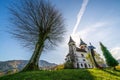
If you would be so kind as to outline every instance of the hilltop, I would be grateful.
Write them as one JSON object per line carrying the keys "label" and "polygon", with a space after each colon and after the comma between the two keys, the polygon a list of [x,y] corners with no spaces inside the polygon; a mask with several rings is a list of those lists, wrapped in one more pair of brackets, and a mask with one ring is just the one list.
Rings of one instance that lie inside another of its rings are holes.
{"label": "hilltop", "polygon": [[14,74],[8,75],[1,77],[0,76],[0,80],[120,80],[120,71],[114,71],[107,69],[102,70],[98,69],[67,69],[63,70],[58,70],[54,71],[56,70],[50,71],[35,71],[23,72]]}

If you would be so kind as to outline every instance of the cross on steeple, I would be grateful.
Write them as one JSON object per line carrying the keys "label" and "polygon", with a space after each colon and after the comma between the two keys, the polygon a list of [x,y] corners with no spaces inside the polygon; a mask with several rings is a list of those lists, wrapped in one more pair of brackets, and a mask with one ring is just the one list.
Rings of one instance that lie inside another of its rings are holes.
{"label": "cross on steeple", "polygon": [[90,46],[88,46],[90,50],[91,49],[95,49],[95,47],[90,43],[89,42]]}

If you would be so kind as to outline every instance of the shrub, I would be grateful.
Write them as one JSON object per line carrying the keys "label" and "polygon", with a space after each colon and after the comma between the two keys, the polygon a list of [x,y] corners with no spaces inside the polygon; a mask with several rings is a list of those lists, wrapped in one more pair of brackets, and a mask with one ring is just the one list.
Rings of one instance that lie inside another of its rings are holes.
{"label": "shrub", "polygon": [[64,69],[74,69],[73,63],[71,62],[65,62],[64,65]]}

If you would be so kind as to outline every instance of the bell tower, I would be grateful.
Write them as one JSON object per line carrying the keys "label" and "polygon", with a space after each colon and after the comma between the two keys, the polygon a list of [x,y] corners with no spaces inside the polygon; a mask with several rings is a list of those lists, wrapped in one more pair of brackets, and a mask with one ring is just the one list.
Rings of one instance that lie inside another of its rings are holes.
{"label": "bell tower", "polygon": [[79,44],[80,49],[86,50],[87,45],[80,37],[80,46]]}
{"label": "bell tower", "polygon": [[76,46],[74,41],[70,35],[70,39],[68,43],[69,49],[69,53],[71,53],[72,52],[73,54],[76,49]]}

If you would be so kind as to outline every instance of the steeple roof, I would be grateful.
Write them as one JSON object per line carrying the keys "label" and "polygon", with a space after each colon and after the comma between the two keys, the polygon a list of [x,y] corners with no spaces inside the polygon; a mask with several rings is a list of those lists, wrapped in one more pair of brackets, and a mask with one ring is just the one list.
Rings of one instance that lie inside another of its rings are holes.
{"label": "steeple roof", "polygon": [[74,42],[75,43],[71,36],[70,37],[69,43]]}
{"label": "steeple roof", "polygon": [[80,37],[80,46],[83,45],[87,45]]}
{"label": "steeple roof", "polygon": [[90,49],[95,49],[95,47],[90,43],[89,44],[91,45],[87,47]]}

